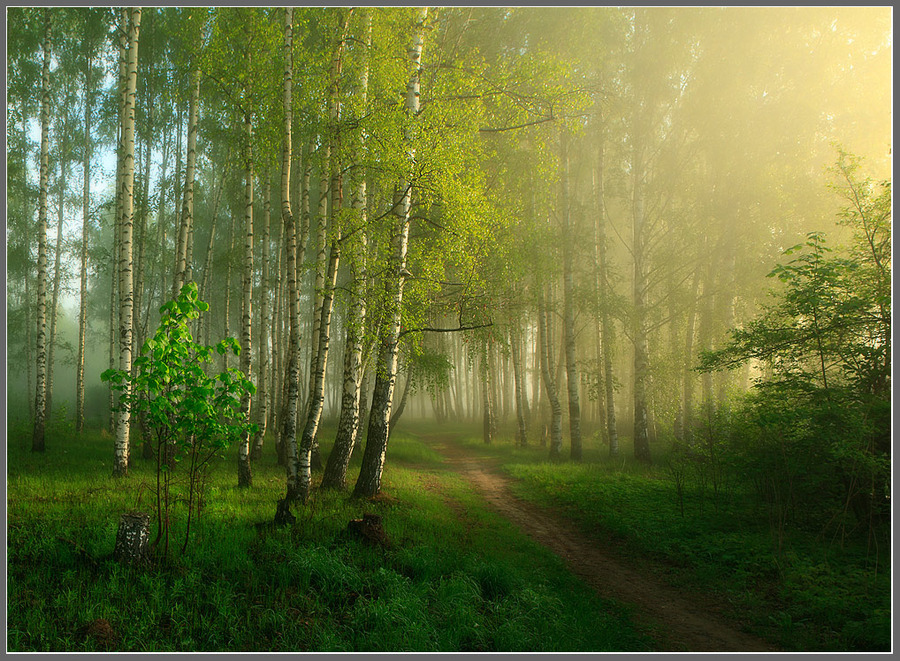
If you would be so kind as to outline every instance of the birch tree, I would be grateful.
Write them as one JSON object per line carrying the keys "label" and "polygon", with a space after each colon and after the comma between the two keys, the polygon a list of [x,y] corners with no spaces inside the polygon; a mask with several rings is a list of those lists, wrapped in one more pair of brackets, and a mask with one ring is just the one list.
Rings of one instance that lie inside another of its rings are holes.
{"label": "birch tree", "polygon": [[[253,219],[254,175],[252,141],[253,137],[252,111],[248,93],[246,100],[248,106],[244,111],[245,163],[244,260],[242,279],[242,301],[241,314],[242,324],[240,370],[249,381],[251,377],[252,333],[253,238]],[[246,488],[252,486],[252,477],[250,459],[250,430],[244,430],[239,445],[238,470],[238,486]],[[245,420],[249,420],[252,394],[248,391],[242,395],[241,412]]]}
{"label": "birch tree", "polygon": [[194,197],[194,188],[196,168],[197,144],[197,139],[199,127],[199,103],[201,72],[195,63],[190,72],[190,92],[186,167],[180,221],[178,228],[178,236],[176,245],[175,270],[171,295],[173,299],[177,297],[184,285],[189,268],[188,259],[188,245],[193,223]]}
{"label": "birch tree", "polygon": [[[325,488],[345,489],[346,485],[346,474],[350,459],[356,443],[360,419],[360,401],[366,316],[367,251],[368,247],[367,230],[367,195],[366,172],[357,170],[355,177],[356,183],[352,205],[356,225],[349,238],[349,307],[347,313],[343,368],[341,406],[335,441],[325,467],[321,485]],[[369,66],[366,54],[360,77],[359,91],[361,115],[365,116],[367,109]],[[371,13],[367,10],[364,16],[365,49],[371,48],[372,22]]]}
{"label": "birch tree", "polygon": [[[609,259],[606,234],[606,213],[605,196],[604,143],[605,138],[602,127],[600,133],[597,160],[594,176],[596,203],[595,242],[596,274],[596,293],[599,316],[598,326],[602,368],[602,378],[606,433],[610,456],[617,456],[619,451],[615,395],[615,380],[612,361],[614,344],[613,327],[610,312],[612,290],[609,280]],[[602,396],[598,389],[598,397]]]}
{"label": "birch tree", "polygon": [[56,243],[54,251],[54,274],[49,316],[49,330],[46,375],[45,416],[48,417],[52,415],[53,380],[57,339],[57,323],[59,315],[59,296],[64,276],[61,271],[63,243],[63,235],[65,223],[65,204],[70,156],[70,102],[74,100],[69,95],[68,82],[61,91],[62,96],[59,123],[57,127],[58,138],[57,143],[57,156],[59,168],[57,183],[57,226]]}
{"label": "birch tree", "polygon": [[258,395],[257,430],[254,437],[251,459],[258,459],[262,456],[263,443],[266,432],[269,408],[268,397],[269,347],[269,327],[270,323],[269,304],[269,233],[271,210],[271,184],[267,175],[266,182],[262,235],[262,253],[261,258],[262,266],[260,296],[260,310],[258,364]]}
{"label": "birch tree", "polygon": [[571,458],[577,461],[582,460],[582,444],[580,423],[579,380],[575,352],[575,296],[573,243],[577,236],[571,221],[571,203],[569,184],[569,164],[568,143],[570,138],[566,133],[566,129],[562,127],[560,136],[561,148],[560,178],[561,192],[560,202],[562,217],[563,239],[563,322],[570,436]]}
{"label": "birch tree", "polygon": [[84,119],[82,224],[82,238],[80,256],[79,332],[76,365],[76,397],[75,424],[76,432],[81,433],[84,428],[85,385],[84,380],[85,358],[85,347],[87,328],[87,263],[90,228],[90,203],[91,199],[90,182],[92,142],[91,137],[93,92],[92,87],[93,47],[89,33],[90,15],[86,14],[83,44],[84,54]]}
{"label": "birch tree", "polygon": [[543,289],[539,287],[538,300],[538,312],[541,378],[550,404],[551,412],[550,437],[550,448],[549,455],[551,460],[561,460],[562,440],[562,409],[559,399],[557,381],[554,376],[551,362],[552,354],[548,318],[549,314],[545,300]]}
{"label": "birch tree", "polygon": [[[325,173],[330,168],[329,180],[323,182],[331,196],[332,239],[327,271],[320,276],[322,249],[317,257],[316,298],[322,304],[315,309],[317,325],[314,326],[310,366],[310,389],[306,424],[304,428],[300,450],[299,499],[305,503],[309,495],[311,476],[311,457],[323,409],[325,393],[325,373],[330,343],[331,320],[334,301],[334,291],[341,254],[342,230],[339,214],[342,206],[342,178],[340,170],[338,145],[340,110],[339,85],[343,63],[343,53],[351,13],[338,14],[338,39],[333,51],[328,98],[329,124]],[[320,231],[324,224],[323,213],[324,209],[320,207]],[[319,192],[325,200],[324,190]]]}
{"label": "birch tree", "polygon": [[[389,263],[384,275],[385,299],[387,308],[379,333],[379,343],[372,406],[368,421],[367,439],[361,470],[354,489],[354,495],[360,497],[372,497],[380,491],[389,431],[389,424],[396,377],[399,339],[409,234],[409,224],[413,182],[410,178],[416,152],[411,126],[407,125],[404,138],[409,162],[409,171],[400,178],[394,208],[395,228]],[[408,50],[409,79],[406,87],[405,108],[408,118],[414,119],[419,110],[420,75],[424,41],[424,30],[429,8],[424,7],[417,10]]]}
{"label": "birch tree", "polygon": [[[119,296],[120,300],[119,369],[129,374],[132,366],[133,340],[133,277],[132,238],[134,219],[134,116],[137,74],[137,62],[141,15],[141,7],[122,11],[121,30],[127,30],[127,40],[126,73],[122,122],[121,128],[123,151],[121,156],[122,164],[121,201],[122,205],[119,256]],[[129,459],[129,437],[130,413],[124,406],[118,413],[115,446],[114,476],[123,477],[127,475]]]}
{"label": "birch tree", "polygon": [[52,26],[50,8],[44,8],[43,64],[42,75],[40,178],[38,220],[38,251],[36,352],[37,364],[35,385],[36,389],[32,448],[32,452],[43,452],[45,448],[45,424],[46,370],[47,366],[46,345],[47,243],[47,199],[49,183],[49,135],[50,113],[50,70]]}
{"label": "birch tree", "polygon": [[296,438],[300,375],[300,289],[297,274],[297,248],[295,222],[291,207],[290,190],[290,180],[292,153],[292,106],[293,60],[293,9],[287,6],[284,11],[284,62],[283,95],[284,124],[282,154],[281,211],[286,239],[286,263],[288,278],[288,312],[290,331],[286,360],[288,369],[287,376],[287,395],[285,399],[283,422],[283,443],[286,454],[287,488],[285,498],[279,501],[275,522],[287,522],[291,517],[289,510],[291,504],[299,499],[299,450]]}

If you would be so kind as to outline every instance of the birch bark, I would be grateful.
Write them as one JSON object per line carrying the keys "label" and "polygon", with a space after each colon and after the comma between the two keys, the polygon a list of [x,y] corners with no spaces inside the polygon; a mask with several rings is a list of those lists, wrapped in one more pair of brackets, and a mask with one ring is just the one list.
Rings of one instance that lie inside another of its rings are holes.
{"label": "birch bark", "polygon": [[[134,137],[135,127],[134,118],[137,72],[137,61],[141,14],[141,8],[137,7],[123,13],[123,17],[129,15],[125,94],[122,124],[123,151],[122,156],[122,220],[119,257],[120,271],[119,287],[120,303],[120,320],[119,369],[125,372],[131,372],[133,345],[133,277],[132,238],[134,219]],[[124,408],[118,415],[113,476],[126,476],[128,469],[130,412]]]}
{"label": "birch bark", "polygon": [[175,272],[172,290],[172,299],[177,298],[186,280],[190,267],[188,261],[188,246],[193,223],[194,189],[194,183],[196,167],[197,138],[199,125],[199,103],[200,71],[198,67],[194,66],[191,71],[190,78],[191,95],[189,105],[189,120],[187,154],[182,206],[176,250]]}
{"label": "birch bark", "polygon": [[42,83],[40,177],[38,225],[38,274],[37,278],[36,351],[37,364],[35,386],[36,390],[32,447],[32,452],[43,452],[45,448],[45,423],[46,369],[47,365],[46,350],[46,313],[47,271],[47,199],[49,183],[49,134],[50,112],[50,70],[52,27],[49,8],[44,8],[44,26]]}
{"label": "birch bark", "polygon": [[[352,203],[357,224],[352,236],[349,251],[350,283],[350,302],[347,315],[340,414],[335,442],[325,467],[322,482],[322,488],[345,489],[349,461],[355,446],[359,427],[361,382],[363,363],[363,347],[366,318],[366,306],[365,293],[367,278],[367,193],[365,172],[358,172],[356,176],[357,182]],[[360,88],[362,115],[366,114],[368,85],[368,57],[366,57],[360,77]],[[371,47],[372,22],[370,11],[365,11],[365,41],[367,50]],[[365,145],[359,144],[361,150]]]}
{"label": "birch bark", "polygon": [[[395,210],[396,227],[390,260],[385,276],[385,290],[388,309],[379,333],[379,347],[372,404],[368,425],[366,445],[361,469],[353,494],[359,497],[372,497],[380,491],[389,431],[389,424],[396,377],[399,337],[402,315],[402,300],[408,244],[412,186],[411,175],[415,157],[415,147],[410,126],[404,135],[409,161],[409,172],[401,178],[397,191]],[[424,25],[427,18],[428,7],[418,8],[408,51],[409,79],[407,83],[405,109],[409,118],[415,118],[419,108],[421,62],[424,45]]]}

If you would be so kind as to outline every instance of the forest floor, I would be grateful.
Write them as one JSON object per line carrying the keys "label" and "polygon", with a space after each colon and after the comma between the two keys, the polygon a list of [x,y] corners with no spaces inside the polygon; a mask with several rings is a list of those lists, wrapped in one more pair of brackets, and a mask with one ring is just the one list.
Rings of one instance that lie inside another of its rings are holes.
{"label": "forest floor", "polygon": [[659,651],[686,651],[771,652],[779,649],[763,640],[739,630],[719,614],[720,607],[702,594],[687,593],[667,585],[648,566],[636,567],[645,561],[626,558],[595,540],[588,539],[560,515],[538,505],[524,501],[512,494],[511,479],[498,470],[497,461],[469,455],[454,434],[421,435],[422,440],[445,457],[450,468],[467,480],[484,498],[492,508],[535,540],[561,557],[573,573],[594,589],[602,597],[613,598],[632,607],[638,623],[648,628],[659,644]]}

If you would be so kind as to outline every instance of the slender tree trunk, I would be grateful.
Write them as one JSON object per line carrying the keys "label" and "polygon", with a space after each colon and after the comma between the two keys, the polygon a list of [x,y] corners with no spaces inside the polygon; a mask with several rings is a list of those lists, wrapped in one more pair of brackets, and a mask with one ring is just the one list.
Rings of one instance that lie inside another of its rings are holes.
{"label": "slender tree trunk", "polygon": [[[30,283],[31,279],[31,265],[30,261],[31,251],[29,246],[28,253],[28,263],[25,273],[25,326],[26,330],[25,347],[25,356],[27,387],[26,393],[29,409],[29,419],[33,424],[35,412],[35,400],[30,395],[34,393],[33,356],[32,349],[34,345],[32,319],[31,288]],[[21,192],[22,208],[21,212],[23,220],[30,227],[33,216],[29,196],[27,177],[22,177],[23,187]],[[26,109],[23,105],[22,112],[22,135],[28,135],[28,129],[29,121]],[[28,150],[23,148],[21,165],[23,174],[28,171]]]}
{"label": "slender tree trunk", "polygon": [[[252,294],[253,272],[253,198],[254,174],[252,144],[252,111],[247,107],[244,118],[244,127],[246,143],[245,188],[244,265],[242,283],[242,305],[241,309],[242,331],[240,370],[249,381],[252,377]],[[238,487],[245,488],[252,486],[252,478],[250,457],[251,447],[250,431],[245,431],[240,441],[238,463]],[[251,396],[249,391],[242,395],[241,406],[243,420],[250,420]]]}
{"label": "slender tree trunk", "polygon": [[[143,186],[142,202],[136,230],[136,241],[138,248],[135,264],[134,300],[133,311],[133,346],[135,352],[139,351],[145,337],[145,329],[142,325],[142,307],[151,307],[144,303],[145,257],[145,247],[147,243],[147,217],[149,213],[149,184],[151,173],[151,139],[146,139],[143,175],[141,179]],[[142,413],[138,417],[142,440],[142,458],[148,460],[153,459],[154,455],[151,432],[146,414]],[[152,104],[148,89],[148,96],[146,114],[148,124],[152,127]]]}
{"label": "slender tree trunk", "polygon": [[548,312],[544,299],[543,289],[539,291],[538,312],[541,359],[541,376],[550,405],[551,411],[550,438],[550,460],[557,461],[561,459],[562,445],[562,408],[559,399],[556,381],[551,370],[551,348],[552,344],[549,337]]}
{"label": "slender tree trunk", "polygon": [[[119,47],[119,78],[118,82],[119,102],[119,120],[117,128],[117,157],[115,207],[113,218],[113,250],[111,254],[111,280],[109,330],[109,369],[115,369],[118,365],[120,356],[117,350],[117,340],[121,337],[119,333],[119,318],[121,311],[120,289],[121,285],[120,260],[122,216],[124,205],[122,198],[123,192],[124,152],[123,132],[125,109],[128,37],[126,26],[128,22],[127,10],[121,9],[122,29],[118,31]],[[115,392],[110,388],[109,395],[109,427],[112,434],[116,437],[118,426],[118,415],[115,409],[118,400]]]}
{"label": "slender tree trunk", "polygon": [[643,184],[644,170],[641,147],[637,144],[634,148],[633,171],[632,229],[633,233],[633,302],[634,380],[633,387],[634,409],[634,457],[645,463],[651,463],[649,440],[649,421],[647,399],[647,391],[649,376],[649,350],[646,323],[646,300],[647,286],[644,262],[645,258],[645,217]]}
{"label": "slender tree trunk", "polygon": [[[211,218],[210,233],[203,270],[203,274],[199,291],[201,300],[208,301],[211,295],[210,288],[210,281],[215,243],[217,221],[220,204],[226,178],[229,171],[231,152],[231,148],[229,147],[222,170],[222,174],[215,195]],[[205,343],[209,345],[209,340],[211,320],[209,315],[201,315],[198,321],[198,336],[206,338]]]}
{"label": "slender tree trunk", "polygon": [[47,359],[46,352],[46,313],[47,269],[47,199],[49,183],[49,144],[50,96],[51,22],[50,9],[44,8],[44,17],[41,122],[41,140],[38,239],[37,317],[36,354],[37,359],[35,408],[32,447],[32,452],[43,452],[45,448],[45,408]]}
{"label": "slender tree trunk", "polygon": [[698,269],[694,275],[692,289],[691,306],[688,312],[683,359],[681,417],[682,434],[685,441],[690,442],[693,434],[693,388],[694,384],[693,365],[693,348],[698,301],[698,295],[700,280],[700,270]]}
{"label": "slender tree trunk", "polygon": [[[358,172],[356,176],[357,183],[352,204],[359,225],[353,232],[349,249],[350,285],[350,300],[346,324],[347,329],[344,350],[343,373],[340,414],[335,441],[324,471],[321,486],[325,488],[346,489],[346,475],[351,455],[355,446],[359,427],[360,413],[361,380],[363,368],[363,346],[366,318],[366,304],[365,295],[367,278],[367,192],[365,172]],[[360,78],[360,87],[362,114],[366,112],[368,84],[368,60],[365,60]],[[371,12],[367,10],[365,16],[366,47],[371,47],[371,33],[372,29]]]}
{"label": "slender tree trunk", "polygon": [[271,209],[271,188],[270,177],[266,176],[266,196],[264,206],[264,218],[262,242],[262,268],[260,294],[260,329],[258,359],[259,378],[257,394],[258,408],[257,418],[258,430],[255,436],[250,458],[256,460],[261,458],[268,417],[268,410],[269,333],[269,272],[268,268],[269,254],[269,232]]}
{"label": "slender tree trunk", "polygon": [[[717,297],[718,309],[718,317],[722,323],[722,328],[731,329],[734,324],[734,308],[735,298],[733,294],[734,288],[734,277],[736,262],[736,257],[733,247],[729,245],[729,255],[725,258],[726,264],[723,275],[728,281],[720,285]],[[721,370],[715,374],[716,384],[716,407],[725,406],[732,374],[730,370]]]}
{"label": "slender tree trunk", "polygon": [[284,246],[284,224],[280,222],[276,224],[279,229],[279,234],[276,241],[277,251],[274,271],[275,275],[273,315],[272,358],[270,362],[270,390],[271,404],[269,408],[269,420],[268,425],[275,435],[276,453],[280,465],[284,466],[284,460],[281,420],[282,390],[287,379],[284,374],[283,357],[286,334],[284,327],[284,303],[286,287],[284,283],[286,279],[285,273]]}
{"label": "slender tree trunk", "polygon": [[143,329],[150,328],[151,311],[156,311],[162,302],[158,299],[165,295],[166,287],[161,281],[163,268],[160,258],[165,246],[165,205],[168,187],[167,179],[169,155],[169,135],[168,126],[163,130],[162,145],[162,158],[158,191],[158,199],[156,215],[154,259],[150,263],[150,290],[147,297],[147,303],[144,307],[144,318],[142,323]]}
{"label": "slender tree trunk", "polygon": [[54,275],[49,318],[48,356],[46,374],[45,417],[50,418],[52,414],[53,373],[54,369],[59,295],[62,279],[61,268],[61,258],[64,221],[65,194],[67,189],[68,167],[68,121],[66,120],[62,129],[60,149],[60,169],[58,198],[57,233],[54,260]]}
{"label": "slender tree trunk", "polygon": [[[312,314],[312,326],[310,336],[310,366],[317,360],[313,355],[319,345],[319,339],[322,305],[324,300],[325,278],[325,273],[327,266],[327,236],[329,169],[329,146],[324,144],[323,149],[324,153],[319,188],[319,200],[316,230],[316,254],[314,284],[314,296]],[[308,400],[314,388],[315,370],[311,368],[308,376],[307,399],[308,410]]]}
{"label": "slender tree trunk", "polygon": [[286,360],[288,364],[287,382],[288,386],[283,418],[283,443],[286,453],[287,488],[285,497],[279,504],[278,513],[299,499],[299,486],[300,459],[296,436],[300,373],[300,292],[297,262],[297,236],[290,198],[290,176],[292,153],[292,105],[293,43],[292,8],[286,7],[284,18],[284,42],[285,64],[283,84],[284,127],[283,136],[281,199],[281,207],[285,233],[287,237],[286,260],[288,279],[288,313],[290,325],[289,345]]}
{"label": "slender tree trunk", "polygon": [[32,278],[30,273],[31,269],[30,263],[25,273],[25,319],[26,329],[25,350],[27,389],[26,399],[28,400],[29,412],[29,419],[33,424],[35,412],[35,400],[29,395],[34,391],[34,378],[32,365],[34,357],[33,352],[34,339],[32,336],[31,289],[30,282]]}
{"label": "slender tree trunk", "polygon": [[488,347],[485,345],[480,359],[481,389],[482,394],[483,440],[484,444],[488,445],[492,443],[496,424],[494,420],[495,414],[493,403],[490,363],[490,356]]}
{"label": "slender tree trunk", "polygon": [[[376,370],[376,380],[368,426],[367,439],[361,470],[354,491],[356,497],[372,497],[380,491],[383,468],[389,433],[389,424],[395,383],[402,308],[402,298],[406,266],[409,232],[409,223],[413,182],[407,177],[403,177],[397,190],[398,195],[395,207],[396,228],[389,263],[384,275],[386,300],[388,307],[379,334],[380,345]],[[408,116],[415,118],[419,109],[419,100],[421,61],[424,44],[424,24],[427,18],[427,7],[418,8],[416,22],[408,51],[410,76],[407,86],[405,107]],[[415,159],[415,148],[411,135],[408,131],[404,137],[411,169]]]}
{"label": "slender tree trunk", "polygon": [[514,376],[515,402],[517,426],[516,444],[523,447],[527,445],[527,397],[524,386],[524,378],[521,354],[521,339],[519,335],[519,327],[518,323],[510,329],[510,343]]}
{"label": "slender tree trunk", "polygon": [[[142,325],[142,316],[141,312],[144,306],[145,258],[147,239],[147,217],[149,213],[149,183],[151,176],[151,139],[146,139],[143,172],[140,180],[143,184],[141,209],[137,216],[136,238],[137,252],[135,263],[134,304],[134,316],[133,320],[134,334],[134,346],[137,348],[141,347],[146,331]],[[152,120],[153,114],[152,103],[148,97],[146,111],[146,120],[152,130]],[[149,437],[144,439],[149,443]]]}
{"label": "slender tree trunk", "polygon": [[568,138],[566,130],[561,129],[561,202],[563,221],[563,260],[564,310],[563,321],[570,434],[571,460],[579,461],[583,458],[580,420],[579,379],[576,361],[574,269],[573,243],[578,239],[571,218],[571,203],[569,197],[569,173]]}
{"label": "slender tree trunk", "polygon": [[393,410],[389,423],[389,435],[399,421],[404,412],[408,402],[409,396],[412,390],[413,380],[414,378],[412,373],[407,371],[403,392],[397,405]]}
{"label": "slender tree trunk", "polygon": [[604,160],[604,138],[601,134],[596,173],[597,221],[595,227],[595,237],[597,272],[597,302],[600,316],[599,337],[602,355],[603,385],[605,399],[606,431],[610,456],[617,456],[619,452],[615,397],[615,386],[613,370],[614,338],[612,322],[610,318],[610,310],[611,288],[609,282],[609,262],[606,239],[605,177]]}
{"label": "slender tree trunk", "polygon": [[[120,352],[119,369],[126,373],[131,371],[133,345],[133,283],[132,238],[134,219],[133,185],[134,181],[134,116],[137,73],[137,61],[141,12],[140,7],[129,10],[131,19],[128,28],[127,74],[126,79],[124,111],[122,129],[123,141],[122,222],[119,258],[120,268]],[[126,477],[129,463],[129,434],[130,412],[124,409],[119,414],[115,450],[115,461],[113,475]]]}
{"label": "slender tree trunk", "polygon": [[[319,234],[316,277],[316,302],[310,368],[310,388],[308,397],[307,416],[300,449],[299,499],[305,503],[310,492],[311,468],[321,468],[321,460],[317,455],[317,435],[325,399],[326,372],[330,341],[330,330],[334,299],[334,292],[340,260],[342,231],[340,213],[343,203],[341,167],[338,161],[338,134],[339,110],[338,85],[341,74],[343,52],[350,15],[349,11],[343,16],[343,25],[339,27],[339,39],[333,52],[331,70],[331,81],[328,104],[329,112],[329,134],[324,161],[322,185],[320,192]],[[326,272],[322,273],[324,250],[324,235],[327,206],[326,189],[331,196],[331,219],[333,238]]]}
{"label": "slender tree trunk", "polygon": [[[702,286],[702,307],[699,321],[698,338],[701,351],[712,351],[712,327],[714,315],[715,300],[714,281],[714,267],[710,261]],[[712,373],[704,371],[701,375],[701,397],[704,417],[711,415],[714,405],[713,380]]]}
{"label": "slender tree trunk", "polygon": [[[231,337],[231,317],[230,304],[231,302],[232,260],[228,259],[226,265],[223,312],[224,322],[224,337],[227,338]],[[236,224],[237,215],[232,207],[231,214],[231,224],[228,255],[233,255],[237,229]],[[223,363],[222,370],[227,370],[229,363],[229,352],[227,351],[222,355]]]}
{"label": "slender tree trunk", "polygon": [[[115,369],[117,365],[116,344],[116,334],[118,306],[118,269],[119,223],[118,218],[114,217],[114,250],[110,267],[112,279],[110,286],[109,317],[108,322],[109,331],[108,338],[108,369]],[[108,428],[111,433],[115,435],[116,424],[115,401],[115,392],[109,387],[108,394],[108,405],[109,411]]]}
{"label": "slender tree trunk", "polygon": [[172,294],[172,299],[176,299],[187,279],[187,275],[190,268],[188,257],[190,237],[193,223],[194,185],[196,162],[197,139],[199,124],[199,104],[200,70],[196,65],[191,71],[190,78],[191,94],[189,104],[189,120],[187,154],[182,208],[176,248],[176,258]]}

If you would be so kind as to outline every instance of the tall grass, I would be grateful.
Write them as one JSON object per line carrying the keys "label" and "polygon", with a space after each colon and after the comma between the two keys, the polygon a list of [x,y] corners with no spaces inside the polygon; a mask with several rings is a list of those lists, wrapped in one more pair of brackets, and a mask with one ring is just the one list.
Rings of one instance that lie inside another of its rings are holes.
{"label": "tall grass", "polygon": [[[253,488],[237,489],[237,460],[232,452],[212,467],[202,516],[193,529],[187,552],[143,570],[120,566],[111,557],[119,515],[133,509],[151,510],[153,466],[136,458],[126,479],[112,479],[112,439],[100,432],[48,441],[47,452],[36,456],[14,437],[8,444],[8,561],[7,644],[9,651],[515,651],[596,651],[648,649],[650,640],[631,624],[622,606],[598,598],[565,570],[560,560],[493,515],[459,477],[442,470],[441,456],[413,438],[397,433],[391,440],[382,496],[372,501],[353,500],[343,493],[314,491],[308,506],[298,509],[297,525],[278,529],[267,526],[284,489],[284,475],[268,442],[263,458],[253,464]],[[347,522],[369,512],[381,515],[390,545],[384,548],[363,543],[346,532]],[[92,634],[98,619],[109,623],[108,636]],[[321,432],[326,455],[330,431]],[[351,464],[351,484],[359,465]]]}

